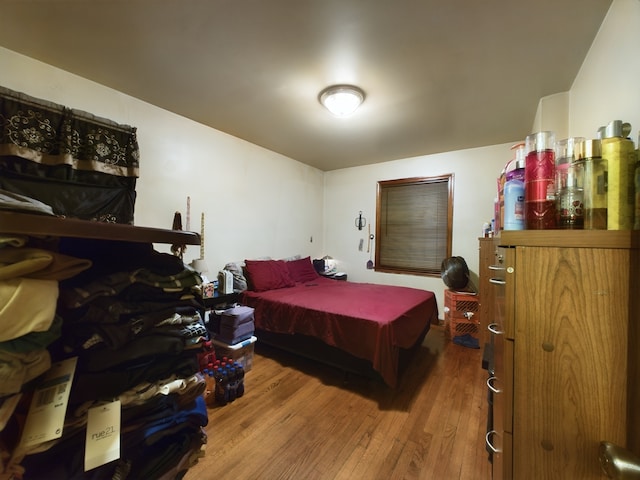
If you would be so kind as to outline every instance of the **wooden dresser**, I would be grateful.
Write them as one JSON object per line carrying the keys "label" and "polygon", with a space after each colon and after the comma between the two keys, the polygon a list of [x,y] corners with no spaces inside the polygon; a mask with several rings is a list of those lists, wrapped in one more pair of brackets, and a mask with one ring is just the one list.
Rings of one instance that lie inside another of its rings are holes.
{"label": "wooden dresser", "polygon": [[498,451],[494,456],[494,479],[604,479],[598,459],[598,448],[601,441],[610,441],[640,455],[640,232],[603,231],[510,231],[500,234],[498,256],[504,267],[502,277],[493,282],[495,317],[489,328],[495,341],[495,378],[490,380],[494,393],[494,430],[487,435],[487,442]]}
{"label": "wooden dresser", "polygon": [[495,263],[496,247],[497,238],[479,238],[479,285],[478,289],[479,299],[479,316],[481,324],[479,340],[481,347],[487,342],[489,333],[487,329],[488,324],[493,321],[494,313],[493,314],[494,306],[493,290],[490,281],[492,269]]}

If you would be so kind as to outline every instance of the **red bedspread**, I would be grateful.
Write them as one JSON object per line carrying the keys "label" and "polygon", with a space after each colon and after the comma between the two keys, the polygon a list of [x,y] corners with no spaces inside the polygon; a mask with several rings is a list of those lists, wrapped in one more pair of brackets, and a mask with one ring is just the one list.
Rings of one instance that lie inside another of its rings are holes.
{"label": "red bedspread", "polygon": [[427,329],[432,319],[438,315],[434,292],[412,288],[340,281],[320,277],[314,281],[292,287],[262,292],[245,291],[243,301],[255,309],[255,322],[257,328],[277,333],[302,334],[318,338],[357,357],[369,360],[388,385],[395,387],[397,381],[399,348],[411,348]]}

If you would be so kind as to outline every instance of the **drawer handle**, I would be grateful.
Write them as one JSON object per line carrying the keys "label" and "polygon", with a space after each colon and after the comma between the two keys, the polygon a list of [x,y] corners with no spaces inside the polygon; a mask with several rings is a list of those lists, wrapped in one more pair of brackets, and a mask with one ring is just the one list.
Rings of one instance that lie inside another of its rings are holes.
{"label": "drawer handle", "polygon": [[497,323],[492,323],[488,325],[487,328],[490,332],[496,335],[500,335],[504,334],[504,331],[500,330],[499,329],[499,324]]}
{"label": "drawer handle", "polygon": [[489,265],[488,268],[489,270],[500,271],[504,271],[505,269],[505,267],[497,265]]}
{"label": "drawer handle", "polygon": [[489,378],[488,378],[486,382],[487,387],[494,393],[497,394],[502,392],[503,391],[499,389],[494,386],[493,386],[492,382],[498,379],[496,378],[498,377],[493,376]]}
{"label": "drawer handle", "polygon": [[640,478],[640,458],[630,451],[610,442],[602,441],[599,447],[599,459],[602,470],[606,473],[607,477],[613,479],[635,479]]}
{"label": "drawer handle", "polygon": [[492,430],[486,433],[485,440],[487,446],[493,453],[497,454],[502,452],[501,450],[493,446],[491,442],[491,438],[493,434],[497,434],[496,430]]}
{"label": "drawer handle", "polygon": [[491,284],[500,285],[506,285],[506,281],[498,278],[490,278],[489,281]]}

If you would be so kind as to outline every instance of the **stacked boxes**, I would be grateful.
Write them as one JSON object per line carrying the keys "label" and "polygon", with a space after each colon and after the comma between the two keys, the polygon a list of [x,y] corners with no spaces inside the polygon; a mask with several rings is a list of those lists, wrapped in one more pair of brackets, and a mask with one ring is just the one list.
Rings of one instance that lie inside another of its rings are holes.
{"label": "stacked boxes", "polygon": [[254,309],[251,307],[239,305],[223,310],[215,310],[209,313],[208,318],[208,328],[213,337],[228,344],[232,345],[244,340],[248,339],[253,335],[255,330],[254,317]]}
{"label": "stacked boxes", "polygon": [[239,305],[223,311],[220,320],[220,330],[216,338],[232,345],[250,338],[253,334],[255,330],[254,321],[254,308],[247,306]]}
{"label": "stacked boxes", "polygon": [[460,292],[448,289],[445,292],[445,334],[447,338],[452,339],[457,336],[468,334],[479,340],[480,317],[479,316],[479,299],[477,294],[469,292]]}
{"label": "stacked boxes", "polygon": [[255,330],[254,317],[254,309],[248,306],[237,305],[223,310],[213,310],[209,312],[207,325],[216,359],[230,358],[241,364],[246,372],[250,371],[253,363],[254,345],[257,339],[254,335]]}

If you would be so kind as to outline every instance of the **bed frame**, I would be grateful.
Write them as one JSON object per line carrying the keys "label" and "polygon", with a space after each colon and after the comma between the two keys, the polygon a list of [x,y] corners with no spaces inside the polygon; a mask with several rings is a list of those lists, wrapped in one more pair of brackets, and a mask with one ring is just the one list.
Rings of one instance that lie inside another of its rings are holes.
{"label": "bed frame", "polygon": [[[345,351],[325,343],[319,339],[308,335],[276,333],[256,328],[255,334],[258,339],[257,345],[263,344],[336,368],[342,372],[345,382],[350,374],[353,374],[386,385],[380,373],[374,370],[370,361],[356,357]],[[422,344],[434,320],[430,319],[421,335],[413,346],[408,349],[399,348],[398,375],[399,380],[415,352]]]}

